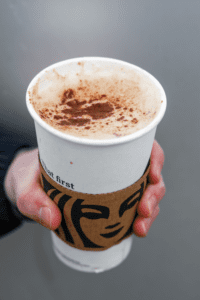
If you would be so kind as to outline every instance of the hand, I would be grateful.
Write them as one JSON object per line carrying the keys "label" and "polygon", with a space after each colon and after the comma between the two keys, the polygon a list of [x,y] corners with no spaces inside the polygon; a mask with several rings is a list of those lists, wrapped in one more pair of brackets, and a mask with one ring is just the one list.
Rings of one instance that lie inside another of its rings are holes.
{"label": "hand", "polygon": [[49,229],[54,230],[60,225],[61,221],[61,213],[59,209],[55,203],[48,197],[41,186],[39,165],[38,158],[38,148],[30,151],[24,150],[18,153],[14,159],[7,173],[4,184],[6,193],[10,199],[18,208],[21,213],[26,216],[34,220]]}
{"label": "hand", "polygon": [[164,196],[166,191],[165,185],[161,173],[164,163],[165,158],[163,150],[156,140],[154,142],[151,154],[151,165],[149,175],[150,184],[147,187],[137,207],[137,211],[138,215],[135,220],[133,226],[133,230],[135,235],[139,237],[143,237],[147,236],[149,230],[152,224],[158,216],[160,210],[159,203]]}
{"label": "hand", "polygon": [[[6,194],[10,199],[18,208],[22,214],[34,220],[49,229],[54,230],[59,227],[61,220],[61,213],[57,206],[46,194],[41,186],[38,156],[38,148],[30,151],[24,150],[16,156],[7,173],[5,180],[5,186]],[[142,237],[146,236],[153,222],[156,218],[159,212],[159,208],[158,204],[165,194],[165,186],[161,175],[161,171],[164,163],[164,152],[158,143],[155,140],[154,143],[151,155],[151,166],[149,175],[150,179],[150,183],[137,207],[138,215],[134,223],[133,228],[135,235]],[[149,198],[152,196],[156,196],[153,200]],[[41,208],[46,209],[41,211]]]}

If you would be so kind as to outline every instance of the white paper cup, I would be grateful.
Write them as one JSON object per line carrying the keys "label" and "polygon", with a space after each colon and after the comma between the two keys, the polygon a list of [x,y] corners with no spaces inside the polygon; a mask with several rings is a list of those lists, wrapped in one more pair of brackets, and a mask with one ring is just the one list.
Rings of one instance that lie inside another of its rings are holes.
{"label": "white paper cup", "polygon": [[[64,187],[66,182],[70,184],[74,191],[82,193],[93,194],[112,193],[126,188],[139,180],[143,174],[149,161],[157,127],[165,114],[167,101],[165,93],[160,83],[150,74],[137,66],[118,60],[106,58],[92,57],[84,57],[63,61],[50,66],[40,72],[31,82],[28,87],[26,95],[26,101],[29,113],[34,118],[40,159],[45,170],[54,181],[56,175],[63,179],[59,184]],[[160,91],[162,101],[160,111],[150,124],[144,128],[132,134],[125,136],[111,139],[103,140],[81,138],[65,134],[53,128],[43,121],[35,111],[29,99],[29,92],[39,79],[49,71],[55,69],[63,74],[74,71],[79,61],[85,61],[85,67],[91,67],[91,63],[98,63],[106,68],[118,65],[128,69],[134,69],[149,77],[150,79]],[[121,263],[128,255],[131,248],[133,236],[126,238],[122,242],[103,251],[84,251],[70,246],[62,240],[52,231],[51,234],[55,253],[60,260],[68,266],[74,269],[87,272],[93,272],[98,273],[115,267]]]}

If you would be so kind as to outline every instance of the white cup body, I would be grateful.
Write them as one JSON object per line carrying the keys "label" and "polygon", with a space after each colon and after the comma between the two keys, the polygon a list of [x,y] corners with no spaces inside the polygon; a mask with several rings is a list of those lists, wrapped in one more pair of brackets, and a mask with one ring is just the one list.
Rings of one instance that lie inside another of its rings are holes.
{"label": "white cup body", "polygon": [[[157,126],[163,117],[166,109],[166,95],[160,83],[150,74],[136,66],[117,60],[105,58],[91,57],[72,59],[52,65],[41,72],[33,79],[28,88],[26,96],[28,110],[34,119],[40,159],[42,166],[50,177],[56,182],[56,175],[62,180],[58,183],[66,188],[66,182],[72,190],[83,193],[94,194],[110,193],[124,189],[140,179],[143,174],[149,160],[156,132]],[[37,114],[33,108],[29,100],[28,91],[45,72],[54,68],[58,69],[62,67],[62,72],[66,68],[66,72],[74,69],[78,61],[95,62],[101,63],[107,66],[117,64],[129,68],[136,69],[142,72],[151,79],[160,90],[162,102],[160,110],[158,114],[149,125],[133,134],[121,137],[105,140],[94,140],[70,136],[56,130],[43,121]],[[58,258],[68,266],[81,271],[98,273],[112,268],[118,265],[126,258],[130,251],[132,243],[133,236],[129,237],[121,242],[121,243],[103,251],[85,251],[73,248],[59,239],[55,233],[51,231],[54,250]]]}

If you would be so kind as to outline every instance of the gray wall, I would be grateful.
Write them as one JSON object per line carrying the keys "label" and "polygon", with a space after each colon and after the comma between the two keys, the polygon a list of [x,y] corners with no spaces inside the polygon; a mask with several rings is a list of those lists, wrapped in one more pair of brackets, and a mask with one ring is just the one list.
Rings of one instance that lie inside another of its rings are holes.
{"label": "gray wall", "polygon": [[166,156],[163,175],[167,190],[166,195],[160,204],[160,212],[147,237],[143,239],[135,237],[132,250],[126,261],[117,268],[101,274],[95,275],[78,272],[64,266],[54,255],[48,230],[37,224],[27,224],[9,236],[0,241],[0,299],[53,299],[134,299],[177,300],[200,299],[200,241],[200,222],[199,179],[200,155],[199,123],[200,105],[200,1],[196,0],[157,1],[153,0],[128,0],[120,1],[108,0],[83,1],[45,0],[41,1],[21,0],[1,0],[0,5],[0,39],[1,43],[0,60],[0,105],[0,124],[35,142],[34,124],[26,109],[25,100],[26,88],[33,77],[42,69],[53,63],[70,58],[82,56],[102,56],[120,59],[138,65],[153,74],[162,84],[166,92],[168,103],[166,114],[157,130],[156,138],[163,148]]}

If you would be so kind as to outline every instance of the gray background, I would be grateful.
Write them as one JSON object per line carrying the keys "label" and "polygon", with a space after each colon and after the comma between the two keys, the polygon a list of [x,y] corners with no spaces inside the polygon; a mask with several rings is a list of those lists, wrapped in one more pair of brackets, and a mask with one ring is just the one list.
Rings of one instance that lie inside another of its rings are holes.
{"label": "gray background", "polygon": [[26,224],[18,230],[0,241],[0,300],[59,299],[111,299],[153,299],[157,300],[180,299],[200,299],[200,219],[199,178],[200,156],[199,122],[200,104],[200,1],[196,0],[155,1],[151,0],[125,1],[100,0],[84,1],[45,0],[41,1],[23,0],[0,0],[0,36],[1,46],[0,57],[1,61],[0,100],[1,105],[0,114],[1,126],[6,126],[9,130],[14,131],[26,140],[36,145],[36,140],[33,121],[27,111],[25,103],[25,92],[30,81],[39,71],[51,64],[65,59],[83,56],[102,56],[120,59],[138,65],[153,74],[162,84],[166,92],[168,103],[166,114],[157,129],[156,138],[164,150],[166,159],[162,174],[166,185],[166,194],[160,204],[160,213],[146,238],[135,238],[130,255],[119,267],[101,274],[91,274],[78,272],[63,265],[54,255],[48,230],[37,224]]}

